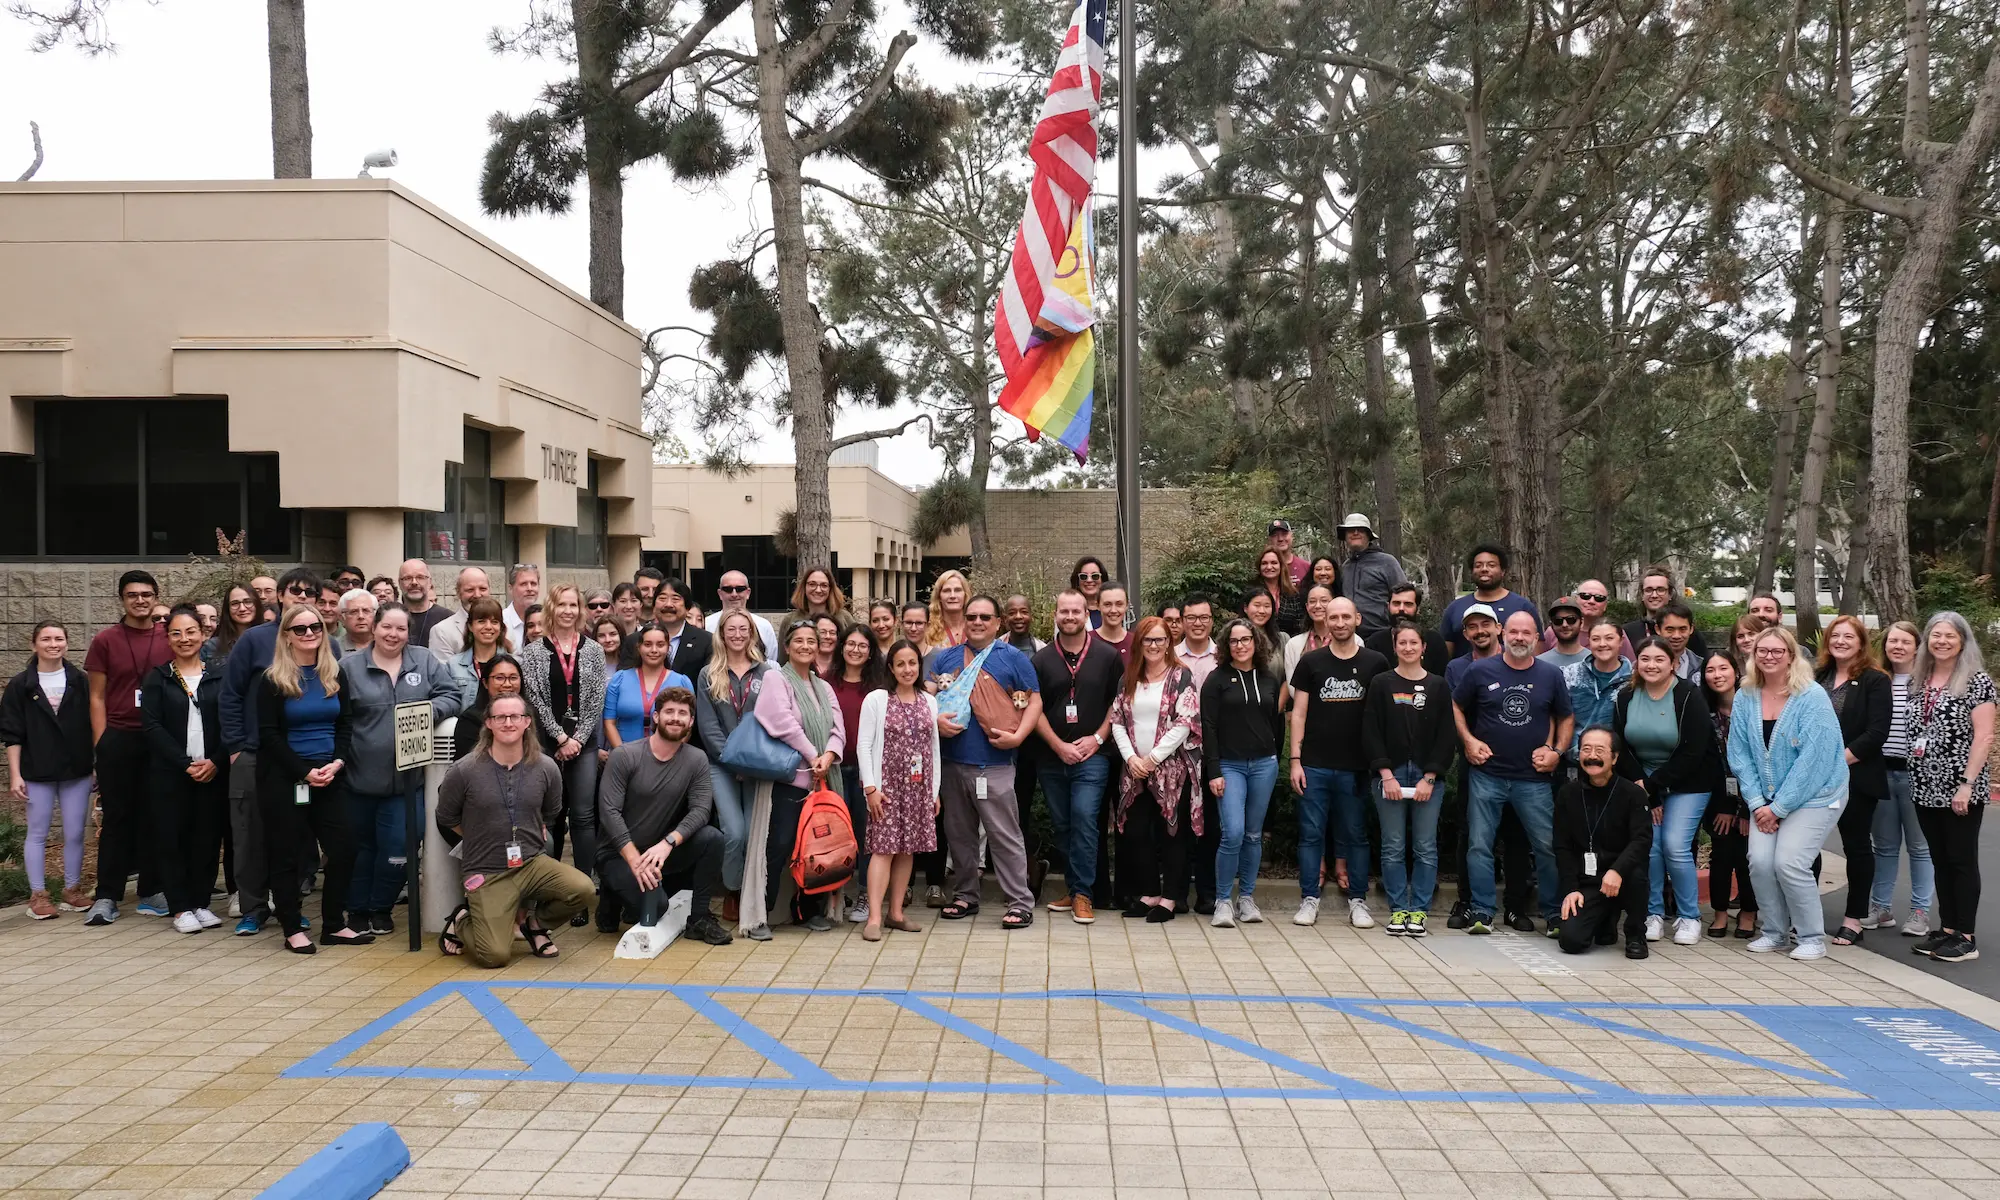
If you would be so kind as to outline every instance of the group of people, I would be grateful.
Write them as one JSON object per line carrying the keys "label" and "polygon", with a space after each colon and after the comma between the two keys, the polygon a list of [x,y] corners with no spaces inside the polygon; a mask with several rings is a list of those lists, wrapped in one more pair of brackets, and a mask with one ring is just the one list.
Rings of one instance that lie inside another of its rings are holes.
{"label": "group of people", "polygon": [[[1723,648],[1708,648],[1663,568],[1643,573],[1641,618],[1618,625],[1604,583],[1586,579],[1542,610],[1507,586],[1507,550],[1481,544],[1466,559],[1474,590],[1447,603],[1435,629],[1418,624],[1423,598],[1359,513],[1340,526],[1344,555],[1303,560],[1277,520],[1241,597],[1169,597],[1141,617],[1098,557],[1080,558],[1054,602],[1049,642],[1027,597],[983,595],[957,570],[936,577],[927,603],[850,604],[832,570],[805,570],[779,620],[748,611],[748,578],[726,571],[704,616],[685,583],[648,569],[606,591],[543,585],[538,567],[517,563],[499,596],[478,567],[458,574],[455,611],[438,603],[424,562],[404,562],[395,581],[344,566],[327,581],[302,568],[228,587],[213,606],[162,607],[157,582],[141,570],[119,579],[123,620],[95,635],[79,671],[60,622],[36,627],[32,663],[0,693],[0,728],[15,793],[27,802],[32,916],[82,911],[93,926],[114,922],[135,869],[140,910],[191,934],[224,923],[210,908],[219,860],[240,936],[276,921],[285,950],[315,952],[302,900],[323,868],[320,945],[358,945],[390,931],[407,861],[406,801],[421,772],[395,770],[395,708],[427,701],[434,721],[460,718],[435,830],[456,848],[465,900],[447,917],[439,948],[491,968],[515,952],[555,958],[562,923],[656,936],[675,892],[692,893],[684,936],[715,945],[770,938],[780,916],[817,933],[845,918],[868,940],[914,931],[917,896],[943,920],[975,918],[990,869],[1006,930],[1030,927],[1053,869],[1064,881],[1047,910],[1092,924],[1100,902],[1154,924],[1193,910],[1220,928],[1264,920],[1254,897],[1267,815],[1282,780],[1294,796],[1300,898],[1292,922],[1312,926],[1331,885],[1355,928],[1375,928],[1370,871],[1379,872],[1391,936],[1427,936],[1442,867],[1455,871],[1459,895],[1444,924],[1474,934],[1539,928],[1573,954],[1621,940],[1636,959],[1655,941],[1734,936],[1805,960],[1893,926],[1897,868],[1908,851],[1911,913],[1900,929],[1937,962],[1975,959],[1979,823],[1987,800],[1996,695],[1973,630],[1954,612],[1872,634],[1857,618],[1837,618],[1808,658],[1772,596],[1755,597]],[[817,792],[836,794],[856,837],[851,884],[825,892],[784,886]],[[1819,847],[1837,828],[1849,866],[1846,917],[1828,936],[1818,898]],[[77,887],[93,776],[103,812],[95,894]],[[60,816],[66,885],[52,898],[42,874],[43,845]],[[1712,920],[1701,920],[1695,861],[1708,831]],[[1053,837],[1037,846],[1037,791]]]}

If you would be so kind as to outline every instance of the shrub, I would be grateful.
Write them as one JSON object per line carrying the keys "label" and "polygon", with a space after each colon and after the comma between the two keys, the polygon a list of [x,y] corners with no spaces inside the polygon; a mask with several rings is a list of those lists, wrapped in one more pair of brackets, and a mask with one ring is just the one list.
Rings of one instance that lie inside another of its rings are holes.
{"label": "shrub", "polygon": [[1276,480],[1262,472],[1248,475],[1213,475],[1204,477],[1191,488],[1190,514],[1175,546],[1164,554],[1144,584],[1144,595],[1151,597],[1181,597],[1204,593],[1232,612],[1251,580],[1257,556],[1265,546],[1268,514],[1275,511]]}
{"label": "shrub", "polygon": [[1918,610],[1926,616],[1944,610],[1957,611],[1984,637],[1992,637],[2000,628],[2000,605],[1995,602],[1993,580],[1990,576],[1976,575],[1962,563],[1948,559],[1937,559],[1919,563]]}

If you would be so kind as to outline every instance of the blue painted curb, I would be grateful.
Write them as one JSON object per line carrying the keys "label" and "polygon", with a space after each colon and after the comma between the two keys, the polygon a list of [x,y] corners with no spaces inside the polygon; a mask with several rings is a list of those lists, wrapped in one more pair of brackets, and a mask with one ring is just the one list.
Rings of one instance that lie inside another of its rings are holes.
{"label": "blue painted curb", "polygon": [[263,1192],[258,1200],[364,1200],[373,1196],[411,1164],[408,1148],[390,1124],[375,1122],[355,1125]]}

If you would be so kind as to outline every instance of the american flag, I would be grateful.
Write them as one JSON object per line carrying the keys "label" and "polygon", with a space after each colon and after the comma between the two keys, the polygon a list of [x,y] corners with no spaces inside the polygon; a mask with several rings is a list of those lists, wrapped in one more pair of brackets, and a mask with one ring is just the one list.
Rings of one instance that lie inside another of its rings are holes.
{"label": "american flag", "polygon": [[1096,127],[1105,61],[1106,0],[1082,0],[1075,10],[1028,151],[1034,168],[1029,193],[996,313],[996,349],[1007,380],[1000,404],[1025,422],[1031,439],[1046,431],[1083,457],[1087,451],[1090,397],[1086,359],[1094,359],[1090,337],[1088,203],[1096,172],[1098,144]]}

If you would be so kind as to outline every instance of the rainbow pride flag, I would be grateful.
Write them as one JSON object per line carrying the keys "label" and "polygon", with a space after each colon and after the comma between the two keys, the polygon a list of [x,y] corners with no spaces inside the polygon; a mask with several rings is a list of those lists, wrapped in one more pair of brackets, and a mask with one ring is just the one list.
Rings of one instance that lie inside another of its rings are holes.
{"label": "rainbow pride flag", "polygon": [[1044,309],[1016,371],[1010,372],[998,402],[1001,408],[1022,421],[1032,442],[1044,433],[1071,450],[1080,462],[1087,460],[1096,373],[1096,359],[1091,306],[1091,269],[1093,241],[1089,205],[1085,205],[1078,213],[1051,287],[1045,294]]}

